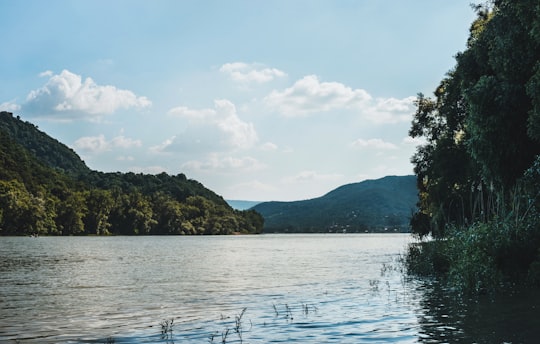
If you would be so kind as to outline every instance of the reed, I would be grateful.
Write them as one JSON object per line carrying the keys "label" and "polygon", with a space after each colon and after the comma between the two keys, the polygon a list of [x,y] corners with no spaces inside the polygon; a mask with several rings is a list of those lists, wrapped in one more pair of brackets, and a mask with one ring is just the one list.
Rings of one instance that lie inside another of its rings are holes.
{"label": "reed", "polygon": [[167,319],[161,321],[160,323],[161,329],[161,339],[164,340],[172,340],[173,336],[174,317],[169,320]]}

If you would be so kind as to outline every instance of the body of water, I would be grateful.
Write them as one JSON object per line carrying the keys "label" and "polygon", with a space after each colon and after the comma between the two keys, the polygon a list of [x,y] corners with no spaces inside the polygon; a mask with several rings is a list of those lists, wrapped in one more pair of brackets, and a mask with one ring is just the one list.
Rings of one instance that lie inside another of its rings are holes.
{"label": "body of water", "polygon": [[278,235],[187,237],[4,237],[0,239],[0,342],[43,343],[347,343],[435,343],[443,342],[518,343],[540,338],[539,301],[538,294],[469,300],[450,298],[433,283],[405,278],[398,259],[412,238],[406,234]]}

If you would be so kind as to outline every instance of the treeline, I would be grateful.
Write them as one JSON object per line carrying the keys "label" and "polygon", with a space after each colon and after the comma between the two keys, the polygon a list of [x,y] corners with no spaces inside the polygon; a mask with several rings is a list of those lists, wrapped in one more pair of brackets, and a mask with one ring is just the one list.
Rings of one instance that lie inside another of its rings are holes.
{"label": "treeline", "polygon": [[412,272],[440,275],[459,289],[480,292],[495,289],[501,285],[518,282],[539,284],[540,280],[540,61],[540,6],[537,0],[496,0],[475,7],[478,16],[471,26],[466,50],[456,55],[456,65],[441,82],[432,99],[419,93],[416,103],[417,108],[410,131],[410,136],[424,139],[426,143],[418,148],[413,158],[420,196],[419,211],[412,217],[412,231],[421,237],[434,237],[434,241],[411,247],[407,260]]}
{"label": "treeline", "polygon": [[262,231],[263,221],[262,216],[254,211],[235,211],[220,197],[196,181],[187,179],[183,174],[172,176],[166,174],[150,175],[127,173],[103,173],[90,170],[74,152],[40,131],[32,124],[13,117],[11,113],[1,112],[0,117],[0,235],[155,235],[170,234],[191,235],[206,234],[258,233]]}

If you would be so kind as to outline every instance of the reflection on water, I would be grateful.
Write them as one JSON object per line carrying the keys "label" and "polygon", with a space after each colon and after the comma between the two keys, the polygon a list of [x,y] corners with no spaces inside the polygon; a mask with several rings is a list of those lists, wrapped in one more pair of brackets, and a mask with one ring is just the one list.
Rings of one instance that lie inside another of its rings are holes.
{"label": "reflection on water", "polygon": [[434,283],[405,279],[396,260],[410,240],[408,235],[367,235],[276,235],[209,237],[150,237],[0,238],[0,342],[59,343],[266,343],[274,342],[333,343],[393,342],[402,343],[476,342],[480,343],[527,342],[540,335],[537,313],[538,294],[499,297],[495,302],[489,299],[473,301],[452,298]]}
{"label": "reflection on water", "polygon": [[443,290],[437,283],[425,283],[419,316],[421,328],[419,337],[423,343],[439,343],[443,342],[454,343],[458,342],[475,343],[538,343],[540,336],[540,295],[539,291],[524,290],[510,294],[499,295],[470,298],[461,297]]}

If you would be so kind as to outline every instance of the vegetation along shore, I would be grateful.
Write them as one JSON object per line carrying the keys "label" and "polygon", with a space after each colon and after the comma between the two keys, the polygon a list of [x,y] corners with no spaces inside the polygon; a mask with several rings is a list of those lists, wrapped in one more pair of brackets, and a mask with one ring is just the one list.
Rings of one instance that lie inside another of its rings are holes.
{"label": "vegetation along shore", "polygon": [[410,247],[406,259],[410,273],[439,276],[455,289],[466,293],[488,293],[514,285],[538,286],[540,282],[540,28],[539,8],[537,1],[517,1],[500,0],[476,7],[477,19],[472,23],[466,50],[457,54],[455,66],[440,83],[431,98],[419,93],[416,102],[417,107],[409,136],[425,140],[413,157],[420,196],[419,209],[411,221],[413,232],[421,238],[431,238]]}

